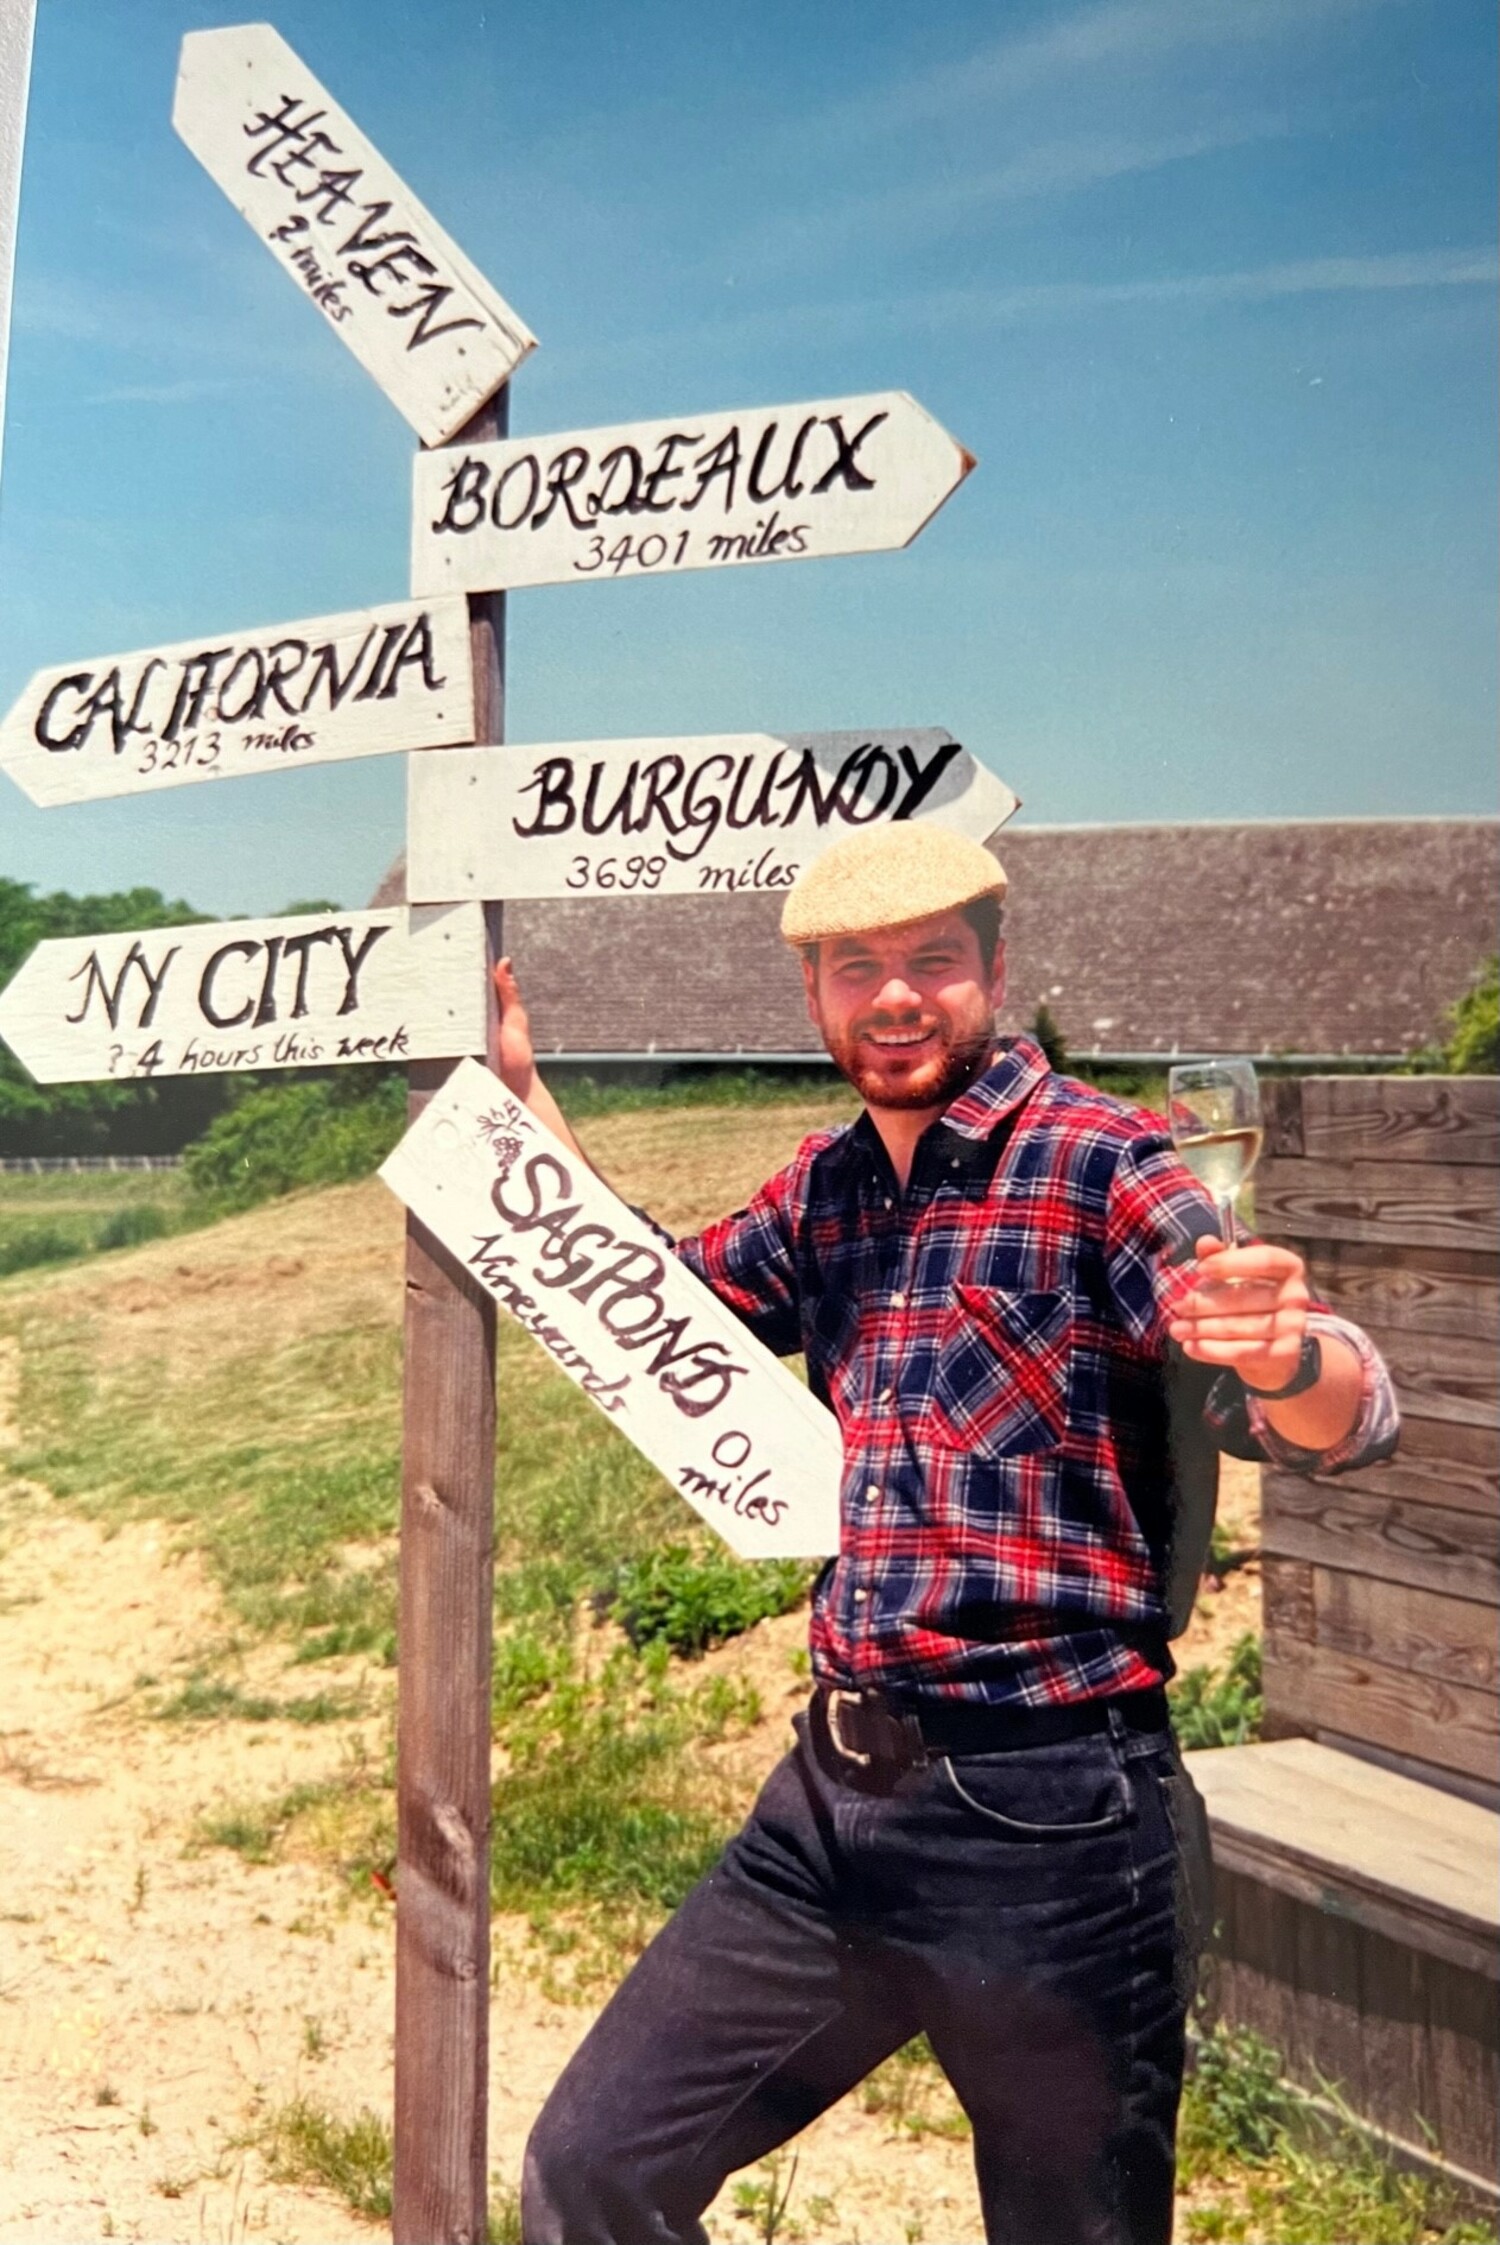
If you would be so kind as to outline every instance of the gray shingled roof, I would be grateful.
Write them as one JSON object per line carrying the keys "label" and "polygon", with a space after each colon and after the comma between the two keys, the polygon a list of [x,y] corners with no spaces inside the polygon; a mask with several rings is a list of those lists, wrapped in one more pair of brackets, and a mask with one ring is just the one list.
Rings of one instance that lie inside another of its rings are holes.
{"label": "gray shingled roof", "polygon": [[[1024,1027],[1044,998],[1073,1053],[1104,1058],[1232,1051],[1301,1059],[1392,1058],[1433,1040],[1480,959],[1495,948],[1500,881],[1500,820],[1435,818],[1073,827],[1008,827],[997,843],[1011,881],[1006,924],[1010,984],[1004,1026]],[[525,986],[539,1049],[569,1056],[788,1056],[821,1051],[803,1011],[797,965],[776,934],[779,897],[516,903],[506,910],[504,936]],[[403,863],[398,859],[372,902],[400,900]]]}

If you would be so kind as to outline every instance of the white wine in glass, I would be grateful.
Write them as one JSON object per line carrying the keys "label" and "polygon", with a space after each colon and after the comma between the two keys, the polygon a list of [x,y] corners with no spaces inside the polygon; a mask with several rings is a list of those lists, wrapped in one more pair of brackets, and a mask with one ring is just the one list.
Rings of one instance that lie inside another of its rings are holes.
{"label": "white wine in glass", "polygon": [[1221,1235],[1227,1244],[1234,1244],[1234,1199],[1256,1165],[1263,1137],[1259,1088],[1253,1063],[1236,1059],[1174,1066],[1169,1073],[1169,1116],[1172,1141],[1181,1159],[1211,1194],[1219,1210]]}

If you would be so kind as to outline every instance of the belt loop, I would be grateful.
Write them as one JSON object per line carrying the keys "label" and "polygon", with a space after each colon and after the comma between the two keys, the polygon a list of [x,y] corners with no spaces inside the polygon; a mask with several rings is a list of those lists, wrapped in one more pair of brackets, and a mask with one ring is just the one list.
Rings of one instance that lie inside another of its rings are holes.
{"label": "belt loop", "polygon": [[1107,1707],[1108,1727],[1111,1739],[1118,1750],[1124,1747],[1128,1726],[1124,1714],[1118,1703],[1112,1700]]}

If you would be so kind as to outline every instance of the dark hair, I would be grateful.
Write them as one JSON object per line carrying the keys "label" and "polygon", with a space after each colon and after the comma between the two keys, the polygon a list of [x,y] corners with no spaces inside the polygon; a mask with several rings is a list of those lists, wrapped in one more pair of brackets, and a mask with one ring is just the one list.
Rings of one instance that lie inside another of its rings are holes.
{"label": "dark hair", "polygon": [[988,892],[961,907],[961,915],[975,933],[986,974],[993,976],[995,956],[1000,940],[1003,916],[999,897]]}

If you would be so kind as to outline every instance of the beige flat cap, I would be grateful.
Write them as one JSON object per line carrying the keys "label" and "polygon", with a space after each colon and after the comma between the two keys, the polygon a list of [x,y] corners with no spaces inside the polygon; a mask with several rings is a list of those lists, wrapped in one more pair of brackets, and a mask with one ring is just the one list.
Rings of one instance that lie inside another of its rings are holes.
{"label": "beige flat cap", "polygon": [[926,821],[907,820],[865,827],[840,840],[803,870],[786,896],[781,922],[783,940],[800,947],[840,935],[852,935],[904,924],[965,905],[987,894],[1003,900],[1007,884],[1002,867],[986,848],[964,836]]}

